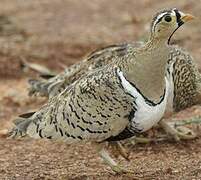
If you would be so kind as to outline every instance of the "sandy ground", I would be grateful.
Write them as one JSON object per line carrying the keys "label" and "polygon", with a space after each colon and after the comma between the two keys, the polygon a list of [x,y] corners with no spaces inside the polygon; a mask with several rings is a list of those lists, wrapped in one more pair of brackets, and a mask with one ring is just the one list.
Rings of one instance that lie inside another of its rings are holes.
{"label": "sandy ground", "polygon": [[[92,50],[107,45],[120,42],[128,42],[146,39],[149,26],[149,22],[152,16],[157,10],[169,7],[175,7],[194,14],[197,18],[194,22],[190,23],[177,32],[173,42],[178,44],[188,49],[193,55],[200,67],[201,49],[200,45],[201,39],[201,0],[187,0],[170,1],[148,0],[135,1],[131,0],[118,0],[114,1],[104,0],[74,0],[34,0],[26,1],[18,0],[14,1],[0,0],[1,5],[0,8],[0,131],[8,129],[12,126],[12,120],[19,114],[36,108],[43,104],[46,99],[30,98],[27,95],[27,79],[36,74],[28,72],[23,72],[20,65],[20,60],[25,59],[30,62],[35,62],[46,66],[53,69],[58,72],[62,70],[62,64],[68,66],[81,59]],[[45,179],[154,179],[177,179],[186,180],[201,179],[201,138],[194,140],[176,143],[166,142],[156,143],[144,145],[138,145],[132,148],[130,163],[118,157],[121,164],[134,171],[134,174],[114,175],[108,167],[103,164],[93,148],[90,144],[83,145],[77,144],[68,146],[64,144],[60,143],[44,141],[37,141],[28,139],[18,140],[9,140],[4,137],[0,137],[0,179],[16,180]],[[175,115],[180,119],[190,117],[197,115],[201,115],[201,107],[197,106]]]}

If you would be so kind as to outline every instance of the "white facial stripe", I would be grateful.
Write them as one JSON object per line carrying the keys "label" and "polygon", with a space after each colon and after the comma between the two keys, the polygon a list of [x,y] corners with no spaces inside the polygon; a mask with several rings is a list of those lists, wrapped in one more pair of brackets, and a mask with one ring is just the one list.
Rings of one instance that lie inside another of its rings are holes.
{"label": "white facial stripe", "polygon": [[175,8],[172,10],[176,16],[175,10],[179,11],[177,12],[182,16],[186,15],[182,12],[177,10],[177,9],[178,8]]}
{"label": "white facial stripe", "polygon": [[154,32],[155,26],[161,17],[162,18],[165,14],[169,14],[166,12],[159,14],[154,22],[153,26],[152,27],[152,32]]}
{"label": "white facial stripe", "polygon": [[179,11],[178,11],[181,16],[182,17],[186,15],[182,12],[180,11]]}
{"label": "white facial stripe", "polygon": [[171,13],[171,15],[176,17],[176,14],[174,10],[172,10]]}

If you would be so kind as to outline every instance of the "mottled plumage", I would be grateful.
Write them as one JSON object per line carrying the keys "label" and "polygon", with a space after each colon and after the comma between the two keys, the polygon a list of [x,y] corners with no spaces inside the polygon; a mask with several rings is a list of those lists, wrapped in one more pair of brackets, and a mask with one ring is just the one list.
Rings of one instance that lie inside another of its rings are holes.
{"label": "mottled plumage", "polygon": [[[120,81],[116,75],[116,70],[113,68],[106,68],[106,70],[102,69],[89,74],[86,78],[83,78],[73,84],[73,86],[69,86],[65,91],[51,99],[49,103],[42,108],[31,117],[32,121],[28,128],[26,133],[34,137],[40,138],[62,139],[70,143],[81,140],[102,141],[112,136],[115,136],[127,126],[129,119],[129,117],[134,105],[134,98],[130,97],[130,95],[125,94],[121,87]],[[112,96],[108,96],[108,94],[112,94]],[[120,122],[117,124],[113,122]]]}
{"label": "mottled plumage", "polygon": [[[171,71],[172,81],[174,87],[173,94],[173,98],[170,94],[169,98],[171,102],[170,106],[167,107],[167,111],[179,111],[186,108],[201,102],[201,88],[200,90],[201,82],[201,77],[197,67],[191,55],[186,51],[178,46],[172,45],[171,50],[169,56],[168,64],[167,73]],[[134,48],[139,47],[144,44],[141,42],[137,42],[135,43],[130,43],[120,44],[99,49],[87,56],[85,60],[71,66],[61,73],[56,76],[49,79],[38,79],[40,80],[33,79],[29,81],[30,85],[30,94],[39,94],[39,95],[51,97],[60,93],[71,84],[75,81],[94,69],[99,68],[111,63],[111,56],[118,56],[123,53],[125,53],[127,48],[132,47]]]}
{"label": "mottled plumage", "polygon": [[174,111],[179,111],[181,110],[189,107],[196,104],[201,103],[201,76],[195,63],[193,59],[188,52],[184,51],[180,48],[175,48],[170,55],[168,65],[169,63],[169,69],[168,67],[169,72],[172,71],[172,75],[174,87],[173,107]]}

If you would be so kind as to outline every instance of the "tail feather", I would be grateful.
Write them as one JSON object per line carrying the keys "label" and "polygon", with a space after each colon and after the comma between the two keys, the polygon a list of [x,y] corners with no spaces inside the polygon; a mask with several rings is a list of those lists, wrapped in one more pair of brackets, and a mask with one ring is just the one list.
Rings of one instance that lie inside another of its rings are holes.
{"label": "tail feather", "polygon": [[34,113],[33,112],[31,113],[24,114],[17,118],[17,119],[13,121],[15,125],[15,127],[9,132],[8,136],[11,138],[23,137],[27,135],[26,132],[27,132],[27,128],[32,121],[32,118],[31,117]]}
{"label": "tail feather", "polygon": [[58,81],[54,83],[50,84],[50,86],[48,88],[48,94],[49,98],[53,97],[62,92],[62,91],[66,88],[62,86],[64,85],[64,80],[59,80],[61,81]]}
{"label": "tail feather", "polygon": [[30,86],[29,89],[29,96],[31,96],[35,95],[40,94],[40,96],[48,96],[48,88],[50,84],[49,82],[45,82],[41,80],[32,79],[31,78],[28,82]]}

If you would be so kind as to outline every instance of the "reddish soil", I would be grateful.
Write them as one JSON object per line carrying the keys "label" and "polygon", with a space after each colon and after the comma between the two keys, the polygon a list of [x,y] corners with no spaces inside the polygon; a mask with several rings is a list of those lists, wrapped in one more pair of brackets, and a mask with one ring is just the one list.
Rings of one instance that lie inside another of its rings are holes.
{"label": "reddish soil", "polygon": [[[18,0],[14,1],[1,0],[0,13],[0,134],[12,126],[12,120],[19,114],[36,108],[45,102],[45,99],[31,98],[27,96],[27,78],[36,74],[22,71],[20,63],[22,59],[44,65],[58,72],[62,70],[61,64],[70,65],[81,59],[92,50],[107,45],[120,42],[144,40],[147,34],[151,17],[157,10],[169,7],[176,7],[193,14],[198,18],[193,22],[188,24],[176,33],[173,41],[191,52],[196,62],[200,67],[201,49],[200,45],[201,39],[201,5],[200,0],[196,1],[190,0],[167,1],[153,0],[143,0],[139,1],[125,0],[107,1],[109,0],[94,0],[88,1],[76,0],[36,0],[22,1]],[[10,140],[2,136],[0,139],[0,179],[4,180],[57,179],[159,179],[179,179],[184,180],[201,179],[201,137],[194,140],[184,141],[176,143],[162,142],[144,145],[137,145],[132,149],[130,163],[118,157],[121,164],[134,171],[134,174],[114,175],[108,167],[101,162],[94,149],[90,144],[84,144],[66,145],[62,143],[26,139],[20,140]],[[180,119],[191,117],[195,115],[201,115],[201,110],[200,105],[181,112],[175,116]]]}

